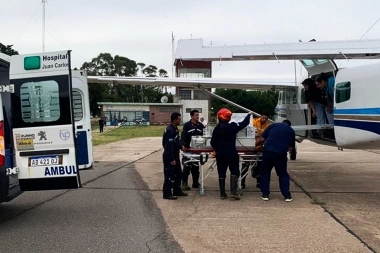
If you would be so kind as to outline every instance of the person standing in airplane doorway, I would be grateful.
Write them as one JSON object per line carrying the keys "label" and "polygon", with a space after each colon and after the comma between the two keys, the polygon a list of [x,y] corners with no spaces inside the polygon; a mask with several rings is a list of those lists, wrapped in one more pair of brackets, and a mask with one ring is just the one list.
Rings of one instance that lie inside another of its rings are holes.
{"label": "person standing in airplane doorway", "polygon": [[[334,76],[328,76],[324,73],[321,73],[320,75],[316,77],[315,82],[317,87],[322,90],[323,94],[323,96],[327,101],[327,106],[325,109],[326,117],[327,115],[328,124],[334,124],[334,115],[333,111],[334,103],[334,86],[335,80]],[[334,130],[333,129],[329,129],[328,134],[328,138],[334,140],[335,138]]]}
{"label": "person standing in airplane doorway", "polygon": [[[321,125],[325,124],[326,120],[325,119],[325,108],[327,104],[327,99],[323,98],[321,89],[318,89],[315,82],[310,78],[306,78],[302,83],[305,89],[306,93],[305,101],[310,107],[312,111],[312,117],[317,118],[316,123],[317,125]],[[322,137],[322,130],[320,129],[319,128],[318,133],[319,137]]]}
{"label": "person standing in airplane doorway", "polygon": [[237,192],[238,188],[238,179],[240,175],[239,164],[239,157],[238,153],[236,149],[236,143],[237,133],[249,125],[250,116],[254,113],[250,111],[242,122],[237,123],[233,121],[230,122],[232,116],[232,112],[225,108],[223,108],[218,111],[217,116],[219,123],[216,125],[212,134],[211,143],[212,148],[216,151],[216,159],[217,167],[219,178],[220,198],[224,200],[227,196],[225,189],[225,183],[227,168],[229,168],[231,174],[230,179],[231,194],[231,198],[238,200],[240,200],[240,196]]}
{"label": "person standing in airplane doorway", "polygon": [[[199,121],[199,110],[192,110],[190,113],[191,119],[183,125],[183,130],[181,136],[181,144],[183,148],[190,148],[190,144],[191,142],[192,136],[202,136],[203,134],[204,125]],[[199,178],[200,174],[198,162],[190,162],[184,163],[190,159],[184,157],[182,160],[183,166],[182,181],[182,185],[181,187],[183,191],[190,190],[190,188],[188,185],[188,178],[191,171],[192,177],[192,188],[197,188],[200,186],[199,182]]]}

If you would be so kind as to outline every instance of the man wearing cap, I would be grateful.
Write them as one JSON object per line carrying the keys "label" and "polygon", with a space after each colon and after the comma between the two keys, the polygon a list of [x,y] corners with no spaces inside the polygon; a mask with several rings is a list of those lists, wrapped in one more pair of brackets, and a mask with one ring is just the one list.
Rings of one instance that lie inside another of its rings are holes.
{"label": "man wearing cap", "polygon": [[217,167],[219,178],[220,198],[224,200],[227,196],[225,190],[225,183],[227,168],[229,168],[231,174],[230,179],[231,194],[231,198],[238,200],[240,199],[240,195],[237,193],[238,179],[240,175],[239,164],[239,157],[238,153],[236,149],[236,141],[237,133],[249,125],[250,116],[254,113],[249,112],[243,121],[238,123],[234,122],[230,122],[232,114],[232,112],[226,108],[222,108],[217,114],[219,122],[214,129],[211,140],[211,144],[212,148],[216,151],[216,157]]}

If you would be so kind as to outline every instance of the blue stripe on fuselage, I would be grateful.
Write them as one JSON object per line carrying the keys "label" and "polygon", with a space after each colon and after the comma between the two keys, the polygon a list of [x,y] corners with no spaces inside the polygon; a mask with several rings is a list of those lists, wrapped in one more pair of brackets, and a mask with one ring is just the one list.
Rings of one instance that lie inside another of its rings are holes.
{"label": "blue stripe on fuselage", "polygon": [[335,115],[347,114],[352,115],[379,115],[380,113],[380,108],[356,108],[354,109],[335,109],[334,112]]}
{"label": "blue stripe on fuselage", "polygon": [[346,127],[351,128],[358,129],[375,133],[380,135],[380,122],[363,121],[357,120],[347,120],[335,119],[334,122],[334,126]]}

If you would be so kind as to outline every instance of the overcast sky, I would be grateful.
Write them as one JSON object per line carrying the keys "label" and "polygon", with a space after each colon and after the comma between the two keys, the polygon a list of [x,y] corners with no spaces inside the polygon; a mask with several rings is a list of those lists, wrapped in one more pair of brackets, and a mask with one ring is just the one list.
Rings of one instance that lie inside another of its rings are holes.
{"label": "overcast sky", "polygon": [[[360,39],[373,25],[373,27],[362,39],[380,39],[380,22],[374,25],[380,17],[380,0],[321,0],[317,1],[301,0],[186,0],[74,0],[48,0],[46,7],[46,28],[45,51],[73,50],[72,67],[80,67],[84,61],[90,61],[100,53],[104,52],[124,56],[136,61],[154,65],[168,71],[170,76],[172,71],[172,31],[176,42],[180,39],[203,38],[204,44],[214,46],[290,42],[307,41],[314,38],[318,41]],[[41,0],[0,0],[0,42],[7,45],[14,45],[14,49],[22,54],[42,52],[42,7]],[[213,77],[233,77],[294,76],[294,65],[290,62],[265,61],[267,62],[213,62]],[[343,67],[351,63],[341,61]]]}

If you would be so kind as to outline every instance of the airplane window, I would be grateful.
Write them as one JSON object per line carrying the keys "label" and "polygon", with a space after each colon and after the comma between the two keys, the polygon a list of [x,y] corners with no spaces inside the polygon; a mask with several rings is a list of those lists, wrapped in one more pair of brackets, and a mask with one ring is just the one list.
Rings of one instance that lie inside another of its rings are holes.
{"label": "airplane window", "polygon": [[278,105],[284,104],[283,103],[283,91],[281,91],[279,92],[278,101]]}
{"label": "airplane window", "polygon": [[329,60],[325,59],[317,59],[316,62],[318,64],[323,64],[327,62]]}
{"label": "airplane window", "polygon": [[302,61],[304,64],[306,68],[308,68],[314,66],[314,62],[311,60],[302,60]]}
{"label": "airplane window", "polygon": [[336,95],[335,97],[336,103],[341,103],[349,100],[351,96],[351,83],[349,82],[341,82],[343,83],[338,83],[336,86]]}
{"label": "airplane window", "polygon": [[306,95],[304,87],[301,91],[301,104],[306,104],[306,100],[305,102],[306,98]]}
{"label": "airplane window", "polygon": [[297,104],[298,100],[297,102],[297,92],[293,92],[293,104]]}
{"label": "airplane window", "polygon": [[285,94],[285,104],[290,104],[290,93],[288,90]]}

